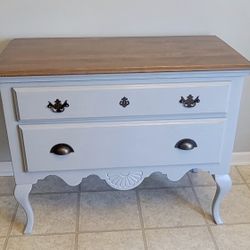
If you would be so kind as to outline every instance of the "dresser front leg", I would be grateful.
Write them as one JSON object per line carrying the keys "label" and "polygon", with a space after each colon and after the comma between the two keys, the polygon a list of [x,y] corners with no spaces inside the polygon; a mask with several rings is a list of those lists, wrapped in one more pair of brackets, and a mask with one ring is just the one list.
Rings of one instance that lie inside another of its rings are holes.
{"label": "dresser front leg", "polygon": [[216,224],[223,224],[223,222],[220,216],[220,206],[223,199],[226,195],[231,189],[232,185],[231,177],[228,175],[213,175],[213,177],[216,183],[217,187],[215,195],[213,201],[212,208],[212,212],[214,220]]}
{"label": "dresser front leg", "polygon": [[27,221],[26,226],[24,232],[26,234],[31,234],[34,222],[34,216],[33,212],[29,199],[29,194],[32,188],[32,184],[24,184],[22,185],[16,185],[15,188],[14,195],[19,204],[22,206],[26,214]]}

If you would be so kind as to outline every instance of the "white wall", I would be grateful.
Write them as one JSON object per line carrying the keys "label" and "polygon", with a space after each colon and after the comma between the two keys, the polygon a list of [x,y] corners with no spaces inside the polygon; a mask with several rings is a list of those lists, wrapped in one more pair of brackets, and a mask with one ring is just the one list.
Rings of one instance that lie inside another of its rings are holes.
{"label": "white wall", "polygon": [[[217,35],[228,43],[250,60],[250,0],[244,0],[145,0],[65,0],[0,0],[0,49],[4,47],[10,38],[19,37],[78,36],[122,36],[161,35],[186,35],[209,34]],[[240,118],[235,147],[235,151],[250,151],[250,111],[247,110],[250,105],[250,77],[245,88],[242,101]]]}

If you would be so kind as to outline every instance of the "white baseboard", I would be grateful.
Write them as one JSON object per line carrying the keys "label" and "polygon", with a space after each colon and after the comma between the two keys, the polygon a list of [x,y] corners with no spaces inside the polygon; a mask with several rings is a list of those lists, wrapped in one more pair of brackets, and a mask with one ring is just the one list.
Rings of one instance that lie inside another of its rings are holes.
{"label": "white baseboard", "polygon": [[0,162],[0,176],[13,176],[12,165],[12,163],[10,162]]}
{"label": "white baseboard", "polygon": [[234,152],[232,156],[232,161],[231,165],[249,165],[250,167],[250,152]]}
{"label": "white baseboard", "polygon": [[[232,156],[232,161],[231,165],[249,165],[250,167],[250,152],[234,152]],[[11,162],[0,162],[0,176],[13,176],[12,166]]]}

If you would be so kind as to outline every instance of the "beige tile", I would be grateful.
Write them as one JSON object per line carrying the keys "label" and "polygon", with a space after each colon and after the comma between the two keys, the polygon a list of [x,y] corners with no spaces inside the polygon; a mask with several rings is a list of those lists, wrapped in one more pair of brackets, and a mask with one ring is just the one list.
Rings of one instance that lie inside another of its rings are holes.
{"label": "beige tile", "polygon": [[15,185],[14,177],[0,177],[0,194],[13,194]]}
{"label": "beige tile", "polygon": [[13,237],[9,238],[7,246],[7,250],[74,250],[75,240],[75,235],[51,235],[49,236],[33,236]]}
{"label": "beige tile", "polygon": [[195,225],[201,225],[205,224],[205,222],[202,210],[196,201],[195,196],[191,188],[168,188],[170,189],[154,190],[143,190],[139,191],[141,207],[142,207],[142,212],[144,223],[146,228],[152,228],[172,226]]}
{"label": "beige tile", "polygon": [[43,180],[39,180],[32,188],[32,193],[38,193],[57,192],[75,192],[79,191],[79,185],[77,186],[73,186],[73,187],[68,185],[60,178],[56,176],[48,176]]}
{"label": "beige tile", "polygon": [[0,236],[6,236],[8,231],[13,217],[16,210],[16,202],[13,196],[3,196],[1,197],[0,198]]}
{"label": "beige tile", "polygon": [[240,173],[244,179],[247,183],[250,183],[250,166],[237,166],[238,169]]}
{"label": "beige tile", "polygon": [[0,238],[0,249],[3,249],[5,241],[5,238]]}
{"label": "beige tile", "polygon": [[150,230],[146,230],[146,237],[148,246],[148,250],[202,250],[214,250],[216,249],[213,243],[211,236],[208,231],[207,227],[190,227],[188,228],[180,228],[166,229]]}
{"label": "beige tile", "polygon": [[167,175],[164,175],[160,173],[153,173],[152,175],[147,178],[145,178],[141,185],[138,186],[138,189],[149,188],[153,188],[172,187],[182,187],[191,186],[191,183],[187,175],[183,176],[179,181],[170,181],[167,177]]}
{"label": "beige tile", "polygon": [[243,184],[244,182],[244,181],[239,173],[237,168],[236,167],[232,167],[231,169],[231,173],[230,173],[232,180],[233,184]]}
{"label": "beige tile", "polygon": [[[250,203],[250,191],[246,185],[234,185],[231,191],[225,198],[222,202],[221,209],[221,216],[225,224],[226,223],[239,223],[250,222],[250,209],[249,211]],[[197,195],[210,223],[214,223],[211,215],[211,210],[212,202],[215,192],[215,187],[194,187]]]}
{"label": "beige tile", "polygon": [[112,250],[110,249],[119,250],[144,250],[144,246],[143,242],[142,233],[141,231],[124,231],[120,232],[113,232],[93,233],[79,234],[78,241],[78,250]]}
{"label": "beige tile", "polygon": [[199,186],[202,185],[208,186],[206,185],[214,186],[215,184],[215,183],[212,177],[208,172],[203,171],[199,171],[195,173],[191,172],[188,173],[188,174],[190,178],[192,183],[194,186],[199,185]]}
{"label": "beige tile", "polygon": [[80,231],[94,231],[120,229],[133,229],[140,228],[139,216],[135,191],[107,191],[103,192],[96,192],[82,193],[81,196],[80,219]]}
{"label": "beige tile", "polygon": [[108,185],[105,181],[105,180],[100,179],[99,177],[95,175],[91,175],[86,178],[84,178],[81,184],[81,189],[82,193],[84,191],[113,191],[114,189]]}
{"label": "beige tile", "polygon": [[250,225],[244,224],[240,225],[232,225],[214,226],[210,227],[213,234],[217,244],[220,250],[246,250],[250,249]]}
{"label": "beige tile", "polygon": [[[31,195],[30,199],[34,212],[35,221],[33,230],[33,234],[56,233],[75,232],[76,222],[77,200],[77,194],[71,193],[66,194],[59,194],[37,195]],[[11,234],[14,235],[19,235],[23,233],[24,226],[26,217],[25,216],[23,209],[19,206]]]}

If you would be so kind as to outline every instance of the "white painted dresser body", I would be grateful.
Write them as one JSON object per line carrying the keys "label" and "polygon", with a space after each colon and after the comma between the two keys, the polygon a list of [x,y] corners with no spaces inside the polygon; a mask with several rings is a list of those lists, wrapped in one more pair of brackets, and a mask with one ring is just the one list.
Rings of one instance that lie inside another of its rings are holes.
{"label": "white painted dresser body", "polygon": [[[216,223],[222,223],[219,214],[219,206],[222,198],[230,189],[231,181],[229,176],[231,159],[244,78],[249,72],[245,70],[208,70],[195,72],[173,72],[94,74],[1,77],[0,87],[15,179],[17,186],[15,193],[17,199],[24,208],[28,218],[26,229],[27,234],[32,231],[33,219],[32,209],[29,203],[28,195],[33,184],[49,175],[57,175],[70,185],[78,185],[84,177],[94,174],[105,180],[111,187],[121,190],[128,190],[136,187],[142,182],[144,178],[155,172],[163,172],[171,180],[177,181],[186,173],[194,168],[210,172],[216,180],[218,187],[213,206],[213,213]],[[57,99],[62,105],[66,103],[60,113],[47,104],[55,105]],[[191,102],[187,103],[188,95]],[[59,151],[53,151],[56,146]],[[60,155],[62,150],[64,155]]]}
{"label": "white painted dresser body", "polygon": [[[209,171],[213,174],[225,174],[229,172],[229,168],[235,132],[244,72],[202,72],[198,73],[135,74],[91,76],[40,78],[36,77],[16,78],[6,78],[1,84],[1,90],[5,113],[11,151],[16,180],[16,184],[34,183],[39,179],[51,174],[63,176],[66,181],[72,184],[76,184],[90,174],[96,174],[110,182],[111,172],[115,172],[125,175],[135,172],[141,175],[137,183],[130,184],[125,182],[118,183],[116,188],[123,189],[128,189],[135,186],[151,173],[159,171],[167,174],[170,179],[176,180],[180,178],[188,171],[194,168],[198,168]],[[50,153],[51,148],[58,143],[66,143],[73,148],[74,152],[68,155],[58,156]],[[53,102],[57,99],[68,102],[69,106],[62,113],[52,112],[47,106],[49,101]],[[197,147],[192,150],[181,150],[175,147],[176,142],[189,137],[197,143]],[[199,96],[200,101],[194,108],[188,108],[179,102],[182,96],[186,98],[190,94],[194,96]],[[130,104],[124,108],[119,103],[124,96],[128,98]],[[166,96],[169,90],[170,95]]]}

